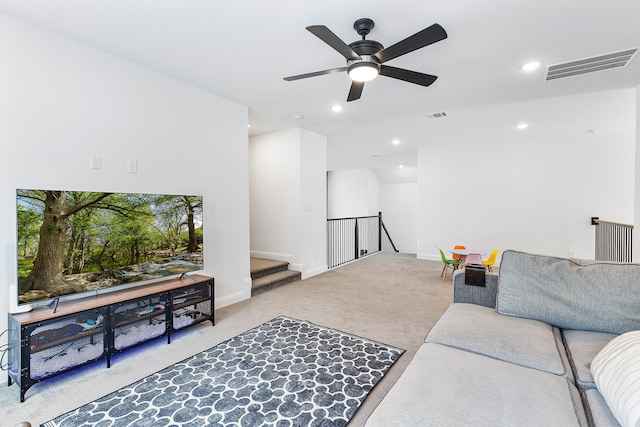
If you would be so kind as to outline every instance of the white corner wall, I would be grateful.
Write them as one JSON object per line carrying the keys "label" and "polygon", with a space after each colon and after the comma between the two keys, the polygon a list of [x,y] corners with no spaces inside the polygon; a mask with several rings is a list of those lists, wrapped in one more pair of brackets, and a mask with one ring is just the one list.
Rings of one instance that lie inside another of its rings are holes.
{"label": "white corner wall", "polygon": [[327,271],[327,181],[327,137],[302,129],[301,134],[300,160],[301,202],[302,207],[300,236],[298,240],[300,259],[304,264],[303,278],[309,277]]}
{"label": "white corner wall", "polygon": [[380,197],[380,185],[379,180],[376,174],[373,170],[369,169],[368,171],[368,205],[367,209],[368,211],[367,216],[377,216],[381,210]]}
{"label": "white corner wall", "polygon": [[300,128],[251,137],[249,145],[250,171],[250,223],[251,231],[250,236],[252,256],[287,261],[292,269],[302,272],[302,277],[306,278],[326,270],[326,137]]}
{"label": "white corner wall", "polygon": [[[117,58],[4,15],[0,15],[0,51],[4,52],[0,70],[0,137],[3,143],[0,164],[0,330],[6,329],[9,285],[16,282],[16,209],[15,192],[17,188],[39,188],[102,191],[199,194],[204,195],[204,218],[205,274],[214,276],[216,281],[216,308],[250,297],[247,108],[214,95],[168,78]],[[102,157],[102,170],[90,169],[90,156]],[[127,173],[127,160],[137,161],[138,173]]]}
{"label": "white corner wall", "polygon": [[397,184],[384,184],[380,186],[380,191],[381,209],[383,221],[398,251],[404,253],[417,254],[417,202],[418,200],[417,183],[399,183]]}
{"label": "white corner wall", "polygon": [[377,216],[380,209],[380,185],[377,176],[373,170],[365,169],[348,170],[330,171],[327,177],[327,189],[328,199],[327,204],[328,208],[327,213],[329,219],[369,216]]}
{"label": "white corner wall", "polygon": [[502,141],[457,147],[442,147],[420,150],[418,156],[418,258],[439,260],[438,247],[446,250],[458,244],[487,251],[513,249],[552,255],[594,259],[594,231],[589,221],[592,216],[623,223],[633,223],[634,213],[635,128],[616,131],[580,132],[545,137]]}
{"label": "white corner wall", "polygon": [[640,163],[640,86],[636,86],[636,124],[635,145],[636,149],[635,154],[635,177],[634,181],[635,185],[634,190],[634,220],[633,224],[635,228],[633,234],[632,252],[633,262],[640,262],[640,170],[638,166]]}

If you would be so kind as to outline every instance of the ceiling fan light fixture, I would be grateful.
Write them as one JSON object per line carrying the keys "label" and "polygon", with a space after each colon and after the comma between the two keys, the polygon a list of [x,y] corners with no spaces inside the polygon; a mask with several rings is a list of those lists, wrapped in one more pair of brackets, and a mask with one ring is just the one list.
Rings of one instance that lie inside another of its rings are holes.
{"label": "ceiling fan light fixture", "polygon": [[377,68],[372,64],[366,63],[362,63],[354,64],[351,68],[350,66],[348,73],[350,78],[354,81],[363,82],[367,82],[372,80],[376,78],[379,72]]}
{"label": "ceiling fan light fixture", "polygon": [[436,82],[437,76],[380,64],[443,40],[449,36],[442,26],[436,23],[386,48],[381,43],[365,38],[374,27],[373,19],[361,18],[354,23],[354,29],[361,36],[360,40],[347,44],[328,28],[323,25],[315,25],[307,26],[306,30],[313,34],[345,58],[348,66],[285,77],[284,81],[291,81],[346,71],[352,81],[347,99],[347,103],[360,99],[365,82],[375,79],[378,74],[388,77],[427,87]]}
{"label": "ceiling fan light fixture", "polygon": [[353,81],[362,82],[367,82],[373,80],[378,76],[380,69],[380,64],[378,63],[369,56],[363,55],[361,59],[350,61],[347,68],[348,75]]}

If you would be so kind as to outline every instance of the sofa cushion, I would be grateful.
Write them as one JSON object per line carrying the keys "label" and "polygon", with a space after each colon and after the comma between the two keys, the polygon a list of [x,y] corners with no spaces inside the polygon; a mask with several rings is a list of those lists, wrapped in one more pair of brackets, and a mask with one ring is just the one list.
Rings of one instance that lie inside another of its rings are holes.
{"label": "sofa cushion", "polygon": [[450,306],[433,327],[424,342],[437,343],[469,351],[524,366],[548,372],[556,375],[567,376],[571,373],[570,366],[564,364],[561,355],[562,345],[560,337],[554,334],[554,328],[548,324],[539,321],[500,315],[493,309],[487,307],[463,303],[455,303]]}
{"label": "sofa cushion", "polygon": [[594,357],[601,351],[604,346],[618,335],[600,332],[577,330],[570,330],[564,329],[562,332],[566,346],[567,353],[576,377],[576,384],[581,391],[594,388],[596,387],[590,367]]}
{"label": "sofa cushion", "polygon": [[599,261],[575,260],[523,253],[509,250],[503,253],[500,268],[497,302],[497,312],[506,315],[535,319],[546,322],[561,328],[598,331],[619,334],[640,329],[640,285],[640,264],[625,264]]}
{"label": "sofa cushion", "polygon": [[598,390],[602,395],[619,423],[624,427],[640,427],[640,330],[627,333],[615,338],[598,353],[591,364],[592,373]]}
{"label": "sofa cushion", "polygon": [[364,424],[368,427],[447,426],[472,426],[476,427],[517,426],[521,427],[536,426],[586,426],[586,419],[580,397],[576,388],[565,379],[542,371],[527,368],[439,344],[427,343],[422,345],[403,374]]}
{"label": "sofa cushion", "polygon": [[596,389],[589,389],[584,392],[584,400],[586,403],[588,420],[590,425],[594,427],[621,427],[609,408],[601,393]]}

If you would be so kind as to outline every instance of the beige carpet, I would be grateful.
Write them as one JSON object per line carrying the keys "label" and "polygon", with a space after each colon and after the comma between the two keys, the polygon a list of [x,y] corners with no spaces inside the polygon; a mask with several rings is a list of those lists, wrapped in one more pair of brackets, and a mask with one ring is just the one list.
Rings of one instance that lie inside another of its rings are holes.
{"label": "beige carpet", "polygon": [[208,322],[189,328],[173,337],[169,346],[163,338],[113,357],[111,368],[106,369],[106,362],[100,362],[47,380],[32,387],[26,394],[25,403],[19,403],[19,391],[17,385],[0,387],[0,405],[4,416],[0,418],[0,426],[13,426],[21,421],[29,421],[34,426],[93,400],[203,350],[207,349],[279,315],[284,315],[308,321],[406,349],[405,353],[367,398],[350,423],[350,427],[362,426],[371,412],[404,370],[431,327],[452,301],[452,285],[449,278],[444,282],[440,277],[442,263],[416,259],[415,255],[383,252],[302,281],[291,283],[258,295],[248,300],[217,310],[215,328]]}

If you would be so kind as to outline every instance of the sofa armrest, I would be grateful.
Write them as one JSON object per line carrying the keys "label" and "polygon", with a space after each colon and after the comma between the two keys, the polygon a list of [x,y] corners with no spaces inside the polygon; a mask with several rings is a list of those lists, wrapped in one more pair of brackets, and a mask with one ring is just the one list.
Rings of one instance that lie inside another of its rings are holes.
{"label": "sofa armrest", "polygon": [[465,271],[462,269],[455,272],[453,276],[453,303],[469,303],[488,307],[495,308],[496,304],[497,291],[498,287],[498,273],[486,272],[485,286],[469,285],[465,284]]}

